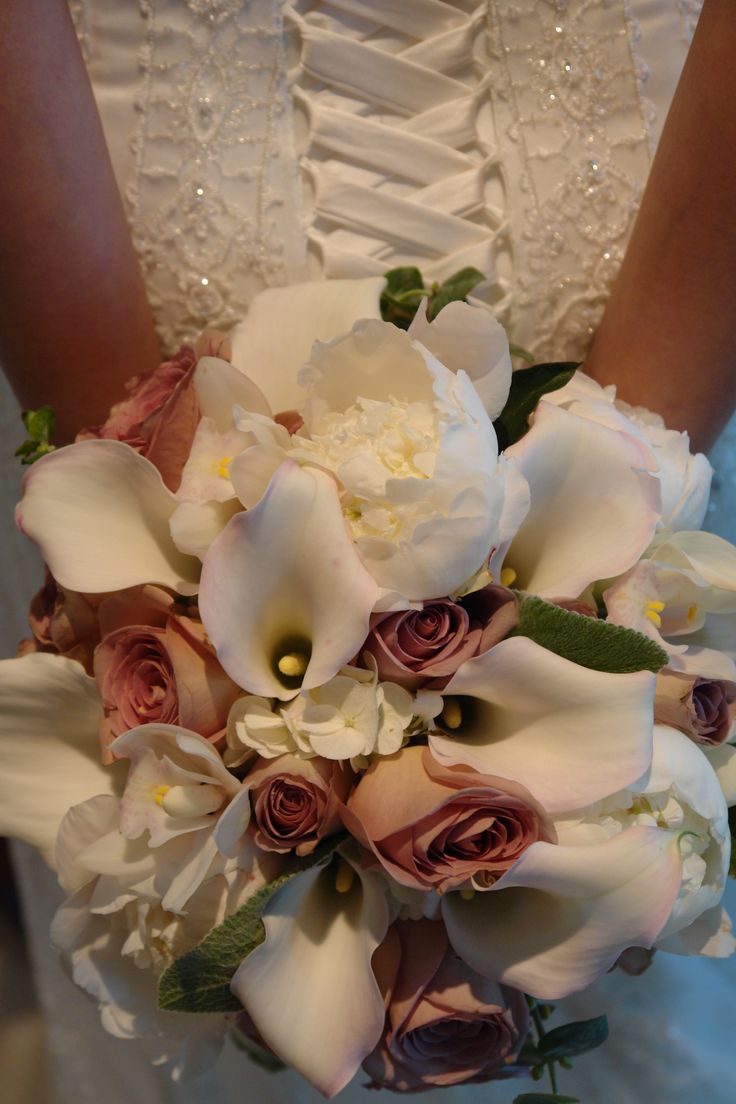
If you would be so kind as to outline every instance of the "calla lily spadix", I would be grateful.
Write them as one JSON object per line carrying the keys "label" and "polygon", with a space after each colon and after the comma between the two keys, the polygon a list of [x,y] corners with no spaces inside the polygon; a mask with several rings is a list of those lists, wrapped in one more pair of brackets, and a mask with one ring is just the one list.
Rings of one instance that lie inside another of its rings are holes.
{"label": "calla lily spadix", "polygon": [[383,1029],[385,1013],[383,999],[371,968],[371,957],[386,933],[390,919],[383,878],[340,857],[336,863],[312,868],[287,882],[269,901],[263,913],[265,941],[247,956],[234,975],[231,987],[246,1008],[263,1040],[289,1065],[299,1072],[327,1097],[335,1096],[352,1078],[365,1056],[373,1050]]}
{"label": "calla lily spadix", "polygon": [[504,640],[484,654],[466,661],[445,689],[444,732],[430,733],[429,741],[433,754],[446,765],[464,764],[482,773],[510,779],[523,785],[550,813],[587,805],[632,783],[648,769],[652,753],[652,705],[656,677],[647,671],[627,674],[604,673],[584,668],[554,654],[524,636]]}
{"label": "calla lily spadix", "polygon": [[385,285],[384,276],[361,279],[318,281],[265,290],[255,297],[245,318],[232,332],[232,362],[263,390],[274,412],[300,407],[304,393],[296,382],[299,369],[308,361],[314,342],[329,340],[346,331],[359,319],[380,319],[380,297]]}
{"label": "calla lily spadix", "polygon": [[170,535],[169,521],[177,506],[177,499],[165,486],[160,474],[150,462],[125,444],[114,440],[87,440],[68,446],[43,457],[30,468],[23,480],[23,497],[16,510],[17,523],[22,532],[36,542],[55,579],[65,588],[87,593],[109,592],[140,584],[153,583],[166,586],[186,596],[197,592],[200,563],[177,549]]}
{"label": "calla lily spadix", "polygon": [[253,509],[235,516],[210,548],[204,563],[200,596],[201,617],[223,667],[233,680],[251,693],[288,700],[299,691],[325,684],[356,654],[367,634],[370,614],[379,590],[357,555],[345,523],[334,478],[317,468],[302,468],[288,460],[277,471],[261,501]]}
{"label": "calla lily spadix", "polygon": [[636,562],[651,542],[659,516],[660,495],[658,481],[651,472],[657,468],[651,453],[637,438],[578,416],[543,400],[538,405],[531,430],[507,451],[529,484],[532,504],[504,560],[516,574],[516,586],[544,597],[576,598],[594,581],[618,576]]}
{"label": "calla lily spadix", "polygon": [[77,662],[43,653],[33,653],[20,658],[0,661],[0,835],[16,836],[40,849],[51,864],[58,827],[69,808],[96,795],[111,794],[122,787],[120,768],[104,768],[99,761],[98,729],[101,704],[95,683]]}

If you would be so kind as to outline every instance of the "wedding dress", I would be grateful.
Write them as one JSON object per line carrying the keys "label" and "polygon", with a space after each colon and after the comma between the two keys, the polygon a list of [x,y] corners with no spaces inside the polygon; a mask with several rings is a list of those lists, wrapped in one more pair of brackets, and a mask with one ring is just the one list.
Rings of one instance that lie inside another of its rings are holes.
{"label": "wedding dress", "polygon": [[[699,13],[699,0],[485,0],[142,0],[135,6],[114,0],[72,0],[71,5],[163,343],[171,349],[207,324],[223,329],[243,315],[253,294],[264,286],[313,278],[380,273],[399,263],[417,263],[428,278],[441,278],[470,263],[489,275],[488,294],[516,342],[547,358],[579,358],[597,322],[628,237],[659,132]],[[729,1031],[736,996],[736,964],[660,955],[642,980],[613,973],[592,990],[562,1004],[567,1020],[609,1011],[612,1039],[603,1050],[581,1060],[562,1088],[589,1104],[732,1103],[735,1067]],[[294,1074],[268,1075],[230,1047],[212,1074],[177,1087],[149,1064],[139,1045],[106,1037],[91,1004],[66,981],[48,945],[48,922],[59,895],[39,858],[18,848],[18,867],[60,1104],[169,1104],[317,1101],[320,1097]],[[731,504],[736,500],[735,423],[715,450],[720,484],[708,526],[736,541]],[[444,1090],[450,1104],[510,1100],[527,1086],[502,1084]],[[31,586],[27,555],[14,534],[7,545],[23,599]],[[360,1087],[361,1076],[337,1098],[347,1104],[376,1099]],[[5,594],[6,633],[20,625],[20,609]],[[15,498],[13,479],[6,475],[5,499]]]}

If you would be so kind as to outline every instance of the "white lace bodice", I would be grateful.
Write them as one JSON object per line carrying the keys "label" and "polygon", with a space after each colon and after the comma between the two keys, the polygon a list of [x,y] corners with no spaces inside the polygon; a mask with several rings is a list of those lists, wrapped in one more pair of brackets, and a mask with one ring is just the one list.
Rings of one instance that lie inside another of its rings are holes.
{"label": "white lace bodice", "polygon": [[490,294],[517,341],[548,357],[580,356],[595,326],[629,234],[654,147],[699,10],[700,0],[321,0],[141,0],[139,14],[114,0],[71,0],[163,341],[168,348],[210,323],[224,328],[243,313],[251,296],[263,286],[310,277],[382,272],[396,263],[418,262],[432,279],[473,263],[491,278]]}

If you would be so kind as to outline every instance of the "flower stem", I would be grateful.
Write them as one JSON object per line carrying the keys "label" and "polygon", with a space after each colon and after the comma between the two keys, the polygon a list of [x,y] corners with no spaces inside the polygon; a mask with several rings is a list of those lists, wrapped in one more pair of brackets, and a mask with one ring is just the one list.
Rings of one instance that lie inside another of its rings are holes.
{"label": "flower stem", "polygon": [[[536,1003],[531,1009],[531,1016],[537,1032],[539,1043],[543,1039],[546,1034],[541,1013]],[[558,1090],[554,1060],[549,1060],[545,1063],[549,1077],[552,1093],[557,1094]]]}

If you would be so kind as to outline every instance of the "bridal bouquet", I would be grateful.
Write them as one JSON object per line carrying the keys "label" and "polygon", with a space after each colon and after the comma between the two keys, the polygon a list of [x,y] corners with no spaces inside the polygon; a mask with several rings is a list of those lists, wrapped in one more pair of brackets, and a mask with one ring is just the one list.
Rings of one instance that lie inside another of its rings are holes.
{"label": "bridal bouquet", "polygon": [[463,273],[426,297],[416,269],[400,269],[385,278],[317,283],[263,292],[229,339],[210,332],[150,376],[136,380],[104,425],[53,451],[43,411],[25,417],[31,434],[18,525],[40,548],[50,573],[30,612],[34,638],[0,666],[0,826],[44,849],[67,896],[51,934],[77,983],[99,1003],[105,1028],[122,1038],[141,1037],[179,1075],[211,1063],[227,1030],[264,1062],[292,1066],[328,1097],[338,1093],[362,1067],[371,1085],[405,1092],[530,1073],[551,1076],[551,1093],[523,1093],[519,1101],[558,1101],[556,1067],[604,1040],[605,1018],[548,1029],[549,1002],[581,989],[615,966],[642,969],[654,948],[679,954],[730,955],[735,945],[720,902],[730,863],[729,802],[736,800],[734,623],[736,618],[736,548],[701,530],[712,476],[708,462],[652,413],[626,407],[569,363],[513,368],[506,334],[484,305],[464,300],[476,277]]}

